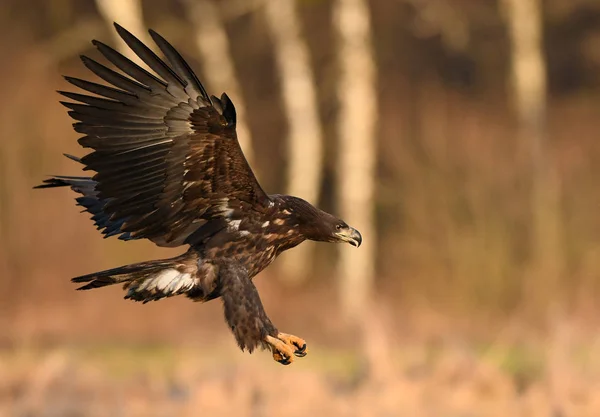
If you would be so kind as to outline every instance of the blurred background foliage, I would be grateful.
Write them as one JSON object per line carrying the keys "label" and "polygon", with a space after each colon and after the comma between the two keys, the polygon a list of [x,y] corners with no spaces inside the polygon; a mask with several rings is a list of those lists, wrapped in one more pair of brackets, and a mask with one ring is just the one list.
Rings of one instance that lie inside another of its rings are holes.
{"label": "blurred background foliage", "polygon": [[[433,352],[440,336],[474,341],[476,346],[511,344],[517,338],[542,342],[566,327],[597,347],[600,280],[600,4],[598,0],[541,0],[544,63],[548,81],[542,159],[551,196],[543,205],[532,204],[536,178],[528,140],[521,135],[511,87],[511,46],[505,6],[499,1],[437,0],[370,0],[378,110],[376,129],[375,236],[363,236],[376,242],[374,297],[389,340],[433,340]],[[77,56],[83,53],[98,57],[89,41],[93,38],[114,44],[110,27],[100,16],[94,1],[3,0],[0,15],[0,257],[0,342],[4,347],[126,342],[213,345],[216,333],[227,344],[233,344],[222,322],[219,302],[200,306],[179,298],[145,306],[122,301],[120,288],[76,294],[68,278],[104,268],[174,254],[145,242],[102,241],[85,214],[78,214],[71,191],[43,192],[31,190],[46,174],[76,174],[78,168],[60,153],[82,154],[56,90],[68,88],[60,74],[89,77]],[[271,36],[267,29],[261,1],[222,0],[215,2],[224,21],[252,135],[253,163],[264,189],[272,193],[284,191],[287,160],[285,139],[286,123]],[[307,278],[293,285],[282,281],[279,261],[256,280],[268,311],[279,325],[332,348],[351,345],[355,335],[341,324],[336,291],[333,247],[323,245],[313,252]],[[318,111],[324,134],[324,164],[319,206],[335,213],[338,100],[335,91],[338,74],[332,0],[303,0],[296,3],[318,95]],[[143,0],[144,23],[174,43],[204,79],[191,33],[201,21],[190,20],[183,1]],[[539,373],[538,351],[533,355],[502,351],[498,366],[519,380]]]}

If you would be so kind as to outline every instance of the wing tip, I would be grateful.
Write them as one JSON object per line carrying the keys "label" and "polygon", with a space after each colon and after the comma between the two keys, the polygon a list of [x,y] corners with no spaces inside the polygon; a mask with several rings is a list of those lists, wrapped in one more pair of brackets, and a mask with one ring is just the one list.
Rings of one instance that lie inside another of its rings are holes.
{"label": "wing tip", "polygon": [[113,22],[113,25],[119,36],[125,41],[126,41],[125,37],[135,37],[132,33],[116,22]]}
{"label": "wing tip", "polygon": [[[82,54],[80,55],[79,56],[80,59],[86,67],[88,67],[88,63],[92,62],[96,62],[93,59],[88,57],[88,56]],[[94,42],[93,40],[92,43]]]}
{"label": "wing tip", "polygon": [[79,163],[82,163],[81,158],[78,157],[67,153],[63,153],[63,155],[69,159]]}
{"label": "wing tip", "polygon": [[42,183],[32,187],[32,189],[38,189],[53,188],[66,186],[70,185],[67,182],[55,176],[50,176],[50,178],[43,180]]}
{"label": "wing tip", "polygon": [[[77,85],[78,81],[81,81],[78,78],[66,75],[64,75],[62,76],[64,80],[72,85],[78,86]],[[62,94],[64,91],[62,90],[57,91]],[[82,54],[81,56],[80,54],[80,60],[81,58]]]}

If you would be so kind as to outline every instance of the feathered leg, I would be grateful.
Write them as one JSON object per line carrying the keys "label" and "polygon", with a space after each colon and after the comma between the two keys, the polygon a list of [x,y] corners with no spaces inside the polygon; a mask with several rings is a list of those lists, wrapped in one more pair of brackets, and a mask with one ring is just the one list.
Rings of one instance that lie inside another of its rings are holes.
{"label": "feathered leg", "polygon": [[272,351],[274,360],[282,364],[287,365],[291,363],[294,355],[301,357],[306,355],[306,343],[298,337],[279,332],[269,319],[264,309],[257,290],[244,269],[238,266],[225,265],[220,268],[219,277],[226,321],[229,325],[235,337],[238,344],[242,350],[247,349],[250,353],[257,347],[268,348]]}

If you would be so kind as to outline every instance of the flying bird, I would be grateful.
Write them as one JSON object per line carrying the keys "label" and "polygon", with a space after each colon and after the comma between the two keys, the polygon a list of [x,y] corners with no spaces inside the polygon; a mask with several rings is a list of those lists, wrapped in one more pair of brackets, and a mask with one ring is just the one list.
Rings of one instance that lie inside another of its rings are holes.
{"label": "flying bird", "polygon": [[363,242],[360,233],[340,219],[315,207],[298,197],[264,193],[243,154],[236,136],[236,113],[233,103],[224,92],[220,98],[209,95],[190,67],[176,49],[157,33],[150,29],[149,34],[166,59],[162,59],[123,27],[115,24],[116,31],[128,46],[155,74],[145,70],[109,46],[96,40],[91,42],[116,69],[110,68],[86,56],[81,57],[84,65],[109,85],[66,76],[65,80],[87,93],[58,91],[69,100],[61,102],[75,121],[74,130],[84,135],[78,140],[81,146],[93,150],[81,158],[65,155],[95,174],[91,177],[57,176],[48,179],[35,188],[69,187],[79,194],[75,201],[86,210],[105,237],[116,236],[123,240],[148,239],[161,247],[189,246],[186,252],[174,258],[137,263],[73,278],[74,283],[86,283],[77,289],[86,290],[122,283],[126,298],[143,303],[177,295],[185,295],[195,301],[205,302],[219,297],[223,300],[225,318],[240,348],[251,352],[257,348],[269,349],[276,361],[286,365],[307,353],[305,341],[296,336],[280,332],[267,316],[252,279],[284,251],[294,247],[306,240],[329,242],[345,242],[357,247]]}

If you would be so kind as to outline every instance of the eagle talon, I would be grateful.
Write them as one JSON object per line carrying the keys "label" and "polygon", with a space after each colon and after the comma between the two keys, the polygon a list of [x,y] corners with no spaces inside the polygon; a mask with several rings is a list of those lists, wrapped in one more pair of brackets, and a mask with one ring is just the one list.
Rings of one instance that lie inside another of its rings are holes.
{"label": "eagle talon", "polygon": [[270,347],[272,351],[273,357],[274,360],[284,365],[288,365],[293,362],[293,358],[294,350],[290,346],[280,339],[272,336],[267,336],[265,340]]}
{"label": "eagle talon", "polygon": [[293,354],[298,357],[302,357],[306,356],[307,352],[307,346],[306,342],[302,339],[296,336],[288,334],[283,333],[279,333],[277,338],[283,342],[288,346],[293,349]]}

